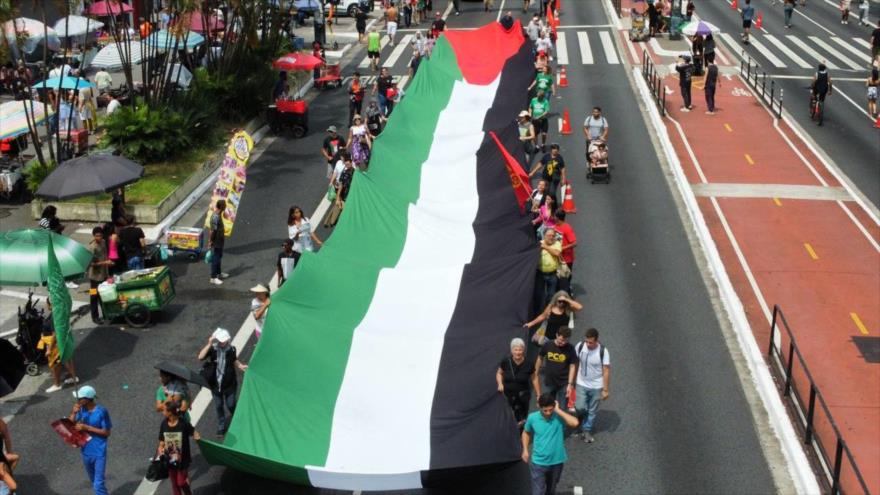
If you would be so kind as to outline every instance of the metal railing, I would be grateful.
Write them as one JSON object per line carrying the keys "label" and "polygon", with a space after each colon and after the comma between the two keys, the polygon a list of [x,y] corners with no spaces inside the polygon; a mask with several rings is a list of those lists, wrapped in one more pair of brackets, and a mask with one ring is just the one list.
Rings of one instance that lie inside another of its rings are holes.
{"label": "metal railing", "polygon": [[666,90],[663,82],[663,78],[659,76],[656,71],[656,67],[647,51],[643,49],[643,54],[642,73],[650,89],[662,117],[666,115]]}
{"label": "metal railing", "polygon": [[[810,372],[781,309],[778,305],[774,305],[769,341],[768,355],[771,372],[781,381],[781,392],[786,405],[798,420],[796,424],[803,437],[804,444],[812,448],[820,465],[818,466],[825,475],[826,488],[833,495],[856,491],[859,486],[863,494],[870,495],[870,491],[849,448],[844,440],[824,398],[817,386]],[[845,472],[847,484],[845,492],[841,479],[842,469],[846,465],[849,469]],[[827,440],[835,441],[833,456],[829,455]],[[786,332],[776,330],[781,326]],[[796,360],[799,367],[794,367]]]}
{"label": "metal railing", "polygon": [[779,118],[782,116],[783,94],[784,92],[781,86],[778,90],[778,99],[776,96],[775,80],[764,71],[757,62],[754,62],[750,55],[743,51],[741,58],[741,75],[770,108],[771,112]]}

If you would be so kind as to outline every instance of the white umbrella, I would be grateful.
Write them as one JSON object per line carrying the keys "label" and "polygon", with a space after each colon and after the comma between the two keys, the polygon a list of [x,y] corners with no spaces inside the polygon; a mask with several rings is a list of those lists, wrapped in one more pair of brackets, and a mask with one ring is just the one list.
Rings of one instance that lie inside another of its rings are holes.
{"label": "white umbrella", "polygon": [[26,54],[30,54],[34,52],[41,41],[44,41],[44,37],[49,50],[56,51],[60,48],[60,42],[56,32],[51,28],[46,27],[42,22],[34,19],[20,17],[3,23],[4,33],[6,38],[13,47],[13,51],[17,50],[18,45],[17,38],[22,37],[21,47]]}
{"label": "white umbrella", "polygon": [[90,64],[95,67],[101,67],[109,69],[118,69],[122,67],[123,63],[120,54],[120,49],[131,64],[138,64],[143,60],[144,56],[143,46],[141,42],[130,42],[127,51],[125,43],[110,43],[99,51]]}
{"label": "white umbrella", "polygon": [[701,21],[693,20],[682,27],[681,32],[687,36],[693,36],[697,34],[704,36],[711,34],[716,34],[720,33],[720,29],[715,25],[705,21]]}
{"label": "white umbrella", "polygon": [[84,35],[101,29],[104,25],[102,22],[85,17],[74,15],[70,15],[57,21],[53,27],[59,37],[71,37]]}

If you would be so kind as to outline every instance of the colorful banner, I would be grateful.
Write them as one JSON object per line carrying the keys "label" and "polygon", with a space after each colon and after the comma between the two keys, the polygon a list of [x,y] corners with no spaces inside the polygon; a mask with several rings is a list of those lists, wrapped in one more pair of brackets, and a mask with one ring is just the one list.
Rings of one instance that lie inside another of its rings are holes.
{"label": "colorful banner", "polygon": [[218,200],[222,199],[226,200],[226,209],[223,214],[224,230],[226,238],[231,236],[234,222],[237,214],[237,210],[246,184],[246,168],[250,153],[254,145],[252,138],[244,131],[240,131],[235,134],[230,142],[213,191],[209,210],[206,217],[205,228],[210,228],[210,220]]}

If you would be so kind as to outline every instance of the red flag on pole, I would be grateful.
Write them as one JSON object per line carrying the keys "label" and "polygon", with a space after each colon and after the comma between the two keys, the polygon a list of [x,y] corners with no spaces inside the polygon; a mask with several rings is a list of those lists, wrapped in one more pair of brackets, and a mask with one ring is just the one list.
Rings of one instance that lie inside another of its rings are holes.
{"label": "red flag on pole", "polygon": [[495,142],[504,157],[505,162],[517,200],[520,206],[521,212],[525,212],[525,203],[530,199],[532,192],[528,175],[519,163],[504,147],[494,132],[488,132]]}

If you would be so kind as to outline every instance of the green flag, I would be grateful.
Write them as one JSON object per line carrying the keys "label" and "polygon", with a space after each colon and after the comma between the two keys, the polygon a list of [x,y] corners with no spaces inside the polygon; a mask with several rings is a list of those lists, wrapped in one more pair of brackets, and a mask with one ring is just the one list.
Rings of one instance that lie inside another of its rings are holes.
{"label": "green flag", "polygon": [[52,316],[59,353],[62,362],[68,362],[72,357],[74,346],[73,336],[70,330],[70,316],[72,305],[72,301],[64,280],[59,262],[55,254],[51,235],[50,234],[48,248],[48,276],[47,283],[50,301],[52,305]]}

